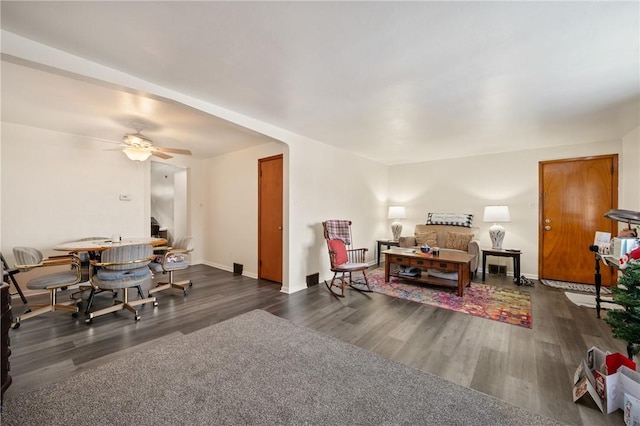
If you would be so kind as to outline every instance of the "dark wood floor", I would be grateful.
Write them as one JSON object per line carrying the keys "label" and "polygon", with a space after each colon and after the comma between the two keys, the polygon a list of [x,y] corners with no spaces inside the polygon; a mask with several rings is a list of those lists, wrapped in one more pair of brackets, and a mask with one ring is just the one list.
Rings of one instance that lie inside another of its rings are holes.
{"label": "dark wood floor", "polygon": [[[385,357],[570,424],[623,424],[621,410],[608,416],[601,414],[594,405],[572,403],[570,383],[576,366],[588,347],[595,345],[607,350],[625,352],[624,342],[613,339],[609,326],[595,317],[595,310],[574,306],[560,291],[537,284],[533,287],[517,287],[522,291],[531,292],[533,309],[533,330],[371,293],[365,294],[351,290],[343,300],[332,297],[323,284],[289,295],[279,292],[279,285],[235,275],[203,265],[194,265],[185,272],[175,274],[178,279],[189,276],[195,284],[186,299],[178,290],[158,293],[159,307],[146,306],[141,309],[141,320],[136,323],[130,313],[123,311],[95,319],[91,325],[86,325],[82,318],[72,319],[68,313],[56,312],[25,320],[19,329],[11,330],[11,374],[14,380],[4,398],[24,392],[154,345],[160,345],[167,339],[197,330],[255,309],[262,309],[301,325],[380,354]],[[503,276],[487,276],[487,284],[516,288],[511,279]],[[112,304],[110,295],[102,294],[97,297],[98,307]],[[14,312],[24,311],[19,299],[13,298]]]}

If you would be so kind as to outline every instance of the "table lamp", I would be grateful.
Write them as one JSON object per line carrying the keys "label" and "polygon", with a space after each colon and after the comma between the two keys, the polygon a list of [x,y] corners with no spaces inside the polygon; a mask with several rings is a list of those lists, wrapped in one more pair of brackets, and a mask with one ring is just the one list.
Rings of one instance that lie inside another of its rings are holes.
{"label": "table lamp", "polygon": [[393,220],[391,227],[393,237],[393,241],[398,241],[402,231],[402,224],[396,220],[399,219],[406,219],[406,210],[404,206],[389,206],[388,213],[388,219]]}
{"label": "table lamp", "polygon": [[489,228],[489,232],[492,243],[492,249],[501,250],[503,241],[505,236],[505,228],[497,223],[503,223],[510,222],[510,215],[508,206],[486,206],[484,210],[483,222],[490,222],[494,224]]}

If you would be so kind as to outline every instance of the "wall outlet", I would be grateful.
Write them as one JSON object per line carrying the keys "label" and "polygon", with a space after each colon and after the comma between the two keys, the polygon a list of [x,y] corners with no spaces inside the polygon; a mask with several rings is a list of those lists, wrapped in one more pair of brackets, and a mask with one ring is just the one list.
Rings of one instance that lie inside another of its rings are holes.
{"label": "wall outlet", "polygon": [[120,195],[119,196],[119,200],[122,201],[131,201],[131,196],[128,194],[122,194]]}

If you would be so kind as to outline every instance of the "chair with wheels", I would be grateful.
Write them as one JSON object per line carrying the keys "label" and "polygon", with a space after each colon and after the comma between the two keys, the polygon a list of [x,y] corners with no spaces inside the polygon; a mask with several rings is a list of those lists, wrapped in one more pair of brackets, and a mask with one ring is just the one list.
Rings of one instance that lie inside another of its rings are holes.
{"label": "chair with wheels", "polygon": [[[352,245],[351,220],[329,220],[322,223],[329,254],[331,269],[334,274],[330,284],[325,279],[325,284],[331,293],[337,297],[344,297],[344,290],[346,285],[362,292],[371,292],[366,272],[368,268],[365,257],[368,250],[367,248],[360,248],[356,249],[350,248]],[[355,272],[362,272],[364,278],[364,282],[354,281],[352,275]],[[340,293],[336,292],[333,288],[340,288]]]}
{"label": "chair with wheels", "polygon": [[14,247],[13,251],[16,262],[15,267],[21,271],[26,272],[36,268],[59,266],[65,266],[70,267],[69,269],[51,273],[34,278],[28,281],[26,285],[28,289],[37,290],[42,290],[46,289],[49,293],[49,304],[29,304],[30,312],[27,312],[15,318],[14,328],[18,328],[23,320],[54,311],[61,311],[72,312],[72,317],[77,317],[78,307],[78,300],[73,300],[62,302],[57,302],[57,292],[75,284],[79,283],[81,279],[80,260],[76,255],[53,256],[45,259],[43,255],[39,250],[29,247]]}
{"label": "chair with wheels", "polygon": [[169,276],[168,282],[161,282],[154,288],[149,291],[149,295],[171,288],[183,290],[183,296],[187,296],[192,283],[190,279],[179,281],[174,281],[174,271],[185,269],[189,267],[189,263],[187,255],[193,251],[193,246],[192,237],[184,237],[179,239],[170,247],[158,247],[155,249],[156,253],[161,253],[149,266],[155,272],[166,274],[167,272]]}
{"label": "chair with wheels", "polygon": [[[134,318],[137,322],[140,317],[136,306],[152,303],[154,307],[158,305],[155,297],[144,298],[141,286],[150,286],[152,281],[152,275],[148,266],[153,258],[153,248],[146,244],[135,244],[115,247],[102,252],[100,260],[92,260],[89,271],[91,284],[96,288],[102,290],[122,291],[122,300],[115,300],[113,306],[88,313],[86,323],[90,324],[94,318],[121,310],[127,310],[134,314]],[[136,300],[129,300],[128,292],[129,288],[137,288],[140,298]]]}
{"label": "chair with wheels", "polygon": [[[100,256],[99,252],[80,251],[76,253],[80,259],[82,276],[81,283],[82,283],[77,291],[71,294],[72,299],[82,298],[82,296],[86,291],[90,291],[87,301],[85,312],[87,314],[90,312],[95,294],[102,292],[103,291],[92,285],[89,279],[90,275],[89,271],[90,267],[90,262],[93,258],[99,260]],[[78,241],[109,240],[108,237],[101,237],[87,237],[79,239]],[[112,293],[114,298],[118,291]]]}

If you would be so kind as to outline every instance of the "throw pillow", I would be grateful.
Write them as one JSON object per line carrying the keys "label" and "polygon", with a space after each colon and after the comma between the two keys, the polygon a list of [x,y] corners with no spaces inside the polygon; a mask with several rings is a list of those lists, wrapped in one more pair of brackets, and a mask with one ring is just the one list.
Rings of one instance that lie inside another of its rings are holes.
{"label": "throw pillow", "polygon": [[472,227],[473,214],[463,214],[441,213],[428,213],[427,225],[448,225],[453,226]]}
{"label": "throw pillow", "polygon": [[437,231],[429,231],[427,232],[419,232],[415,233],[416,245],[421,246],[427,245],[433,247],[438,245],[437,240]]}
{"label": "throw pillow", "polygon": [[460,250],[464,251],[468,251],[468,247],[469,243],[473,238],[475,234],[463,233],[448,232],[448,236],[446,244],[446,248]]}
{"label": "throw pillow", "polygon": [[336,266],[341,265],[348,262],[348,257],[345,245],[342,240],[335,239],[333,240],[329,240],[328,245],[329,245],[329,249],[332,253],[333,257],[333,264]]}
{"label": "throw pillow", "polygon": [[173,263],[182,262],[184,261],[184,257],[181,255],[175,254],[171,254],[167,256],[165,263]]}

